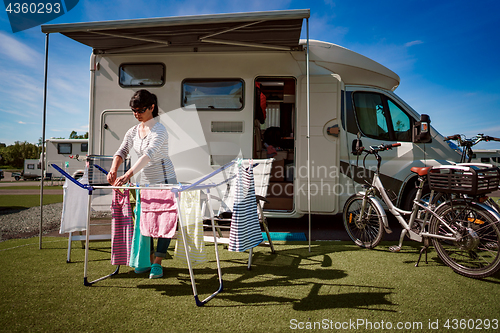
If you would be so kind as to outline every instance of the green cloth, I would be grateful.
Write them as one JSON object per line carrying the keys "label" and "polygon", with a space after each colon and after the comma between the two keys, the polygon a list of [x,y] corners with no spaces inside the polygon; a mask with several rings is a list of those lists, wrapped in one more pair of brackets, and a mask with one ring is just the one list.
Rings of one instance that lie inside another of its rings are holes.
{"label": "green cloth", "polygon": [[135,204],[133,208],[134,213],[135,217],[135,223],[132,242],[132,246],[130,258],[129,262],[129,266],[134,268],[151,267],[150,256],[150,251],[151,243],[150,237],[142,236],[140,230],[140,215],[141,211],[140,196],[140,190],[131,190],[131,204],[133,202],[132,197],[134,197]]}

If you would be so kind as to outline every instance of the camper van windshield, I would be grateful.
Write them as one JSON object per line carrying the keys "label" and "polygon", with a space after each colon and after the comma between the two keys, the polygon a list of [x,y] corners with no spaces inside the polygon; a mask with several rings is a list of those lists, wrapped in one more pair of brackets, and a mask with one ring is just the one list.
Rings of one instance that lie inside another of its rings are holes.
{"label": "camper van windshield", "polygon": [[356,114],[359,127],[364,134],[369,137],[380,140],[387,140],[411,142],[412,138],[411,133],[412,123],[410,117],[398,106],[391,100],[381,94],[369,92],[355,92],[353,98]]}
{"label": "camper van windshield", "polygon": [[239,79],[222,80],[214,79],[185,79],[182,85],[182,106],[195,105],[197,110],[219,110],[234,111],[243,109],[243,80]]}

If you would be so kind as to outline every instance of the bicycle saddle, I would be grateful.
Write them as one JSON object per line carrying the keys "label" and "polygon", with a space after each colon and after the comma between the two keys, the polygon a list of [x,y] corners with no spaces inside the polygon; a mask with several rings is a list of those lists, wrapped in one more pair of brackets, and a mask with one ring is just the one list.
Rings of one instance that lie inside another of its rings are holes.
{"label": "bicycle saddle", "polygon": [[416,173],[420,176],[424,176],[427,175],[429,169],[433,168],[431,167],[412,167],[410,170],[415,173]]}

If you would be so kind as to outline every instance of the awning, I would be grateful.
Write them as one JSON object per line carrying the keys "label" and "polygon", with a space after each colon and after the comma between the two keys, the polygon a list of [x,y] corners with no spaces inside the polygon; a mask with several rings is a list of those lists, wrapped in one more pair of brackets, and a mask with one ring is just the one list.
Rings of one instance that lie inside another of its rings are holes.
{"label": "awning", "polygon": [[311,11],[307,10],[293,10],[241,13],[156,18],[78,23],[45,25],[41,27],[43,33],[60,33],[74,40],[93,48],[95,53],[133,53],[197,52],[231,51],[240,50],[282,50],[287,51],[302,50],[299,40],[304,19],[309,18]]}
{"label": "awning", "polygon": [[[306,19],[306,53],[307,101],[307,137],[308,187],[310,191],[310,120],[309,43],[309,22],[310,12],[308,8],[304,10],[292,10],[240,13],[158,18],[46,25],[41,26],[42,32],[46,34],[45,64],[45,78],[44,89],[42,139],[45,142],[45,128],[47,101],[48,50],[49,34],[60,33],[78,42],[92,47],[96,54],[131,53],[207,52],[269,50],[295,51],[304,50],[304,45],[300,45],[300,37],[304,19]],[[42,249],[43,193],[43,176],[41,181],[40,206],[41,212],[40,223],[39,248]],[[310,212],[311,200],[309,191],[308,202],[309,224],[309,252],[311,252],[311,216]],[[42,157],[45,150],[42,146]]]}

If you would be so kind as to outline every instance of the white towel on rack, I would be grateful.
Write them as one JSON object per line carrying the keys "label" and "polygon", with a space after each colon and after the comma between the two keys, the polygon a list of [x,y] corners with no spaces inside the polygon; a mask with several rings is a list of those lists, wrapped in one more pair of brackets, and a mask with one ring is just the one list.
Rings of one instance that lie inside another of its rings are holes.
{"label": "white towel on rack", "polygon": [[[88,190],[82,188],[75,184],[67,178],[66,179],[63,188],[63,205],[61,219],[61,223],[59,233],[61,234],[86,230],[88,215],[88,198],[89,194]],[[87,170],[85,170],[84,176],[78,181],[82,184],[88,184],[88,179]]]}
{"label": "white towel on rack", "polygon": [[236,194],[233,208],[231,224],[228,250],[233,251],[242,252],[258,245],[263,241],[262,233],[260,227],[256,199],[253,172],[252,161],[249,167],[245,169],[240,161],[238,163],[236,185]]}
{"label": "white towel on rack", "polygon": [[[200,204],[200,191],[188,191],[180,193],[179,213],[184,225],[178,224],[179,229],[182,228],[188,245],[188,250],[191,264],[196,265],[207,262],[207,258],[204,243],[203,235],[202,214]],[[186,257],[185,246],[180,229],[177,235],[177,239],[175,249],[175,257],[187,263]]]}

